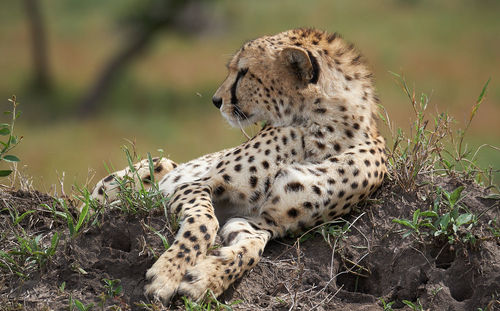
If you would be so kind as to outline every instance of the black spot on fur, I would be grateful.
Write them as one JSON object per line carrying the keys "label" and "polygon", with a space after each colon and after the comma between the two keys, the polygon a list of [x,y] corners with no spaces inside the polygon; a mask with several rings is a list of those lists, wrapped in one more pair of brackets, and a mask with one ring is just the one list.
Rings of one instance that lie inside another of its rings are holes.
{"label": "black spot on fur", "polygon": [[312,207],[313,207],[311,202],[307,202],[307,201],[303,203],[303,206],[308,209],[312,209]]}
{"label": "black spot on fur", "polygon": [[259,200],[261,196],[261,192],[260,191],[256,191],[251,195],[250,199],[250,203],[251,201],[252,203],[257,201]]}
{"label": "black spot on fur", "polygon": [[313,184],[312,189],[317,195],[321,195],[321,190],[318,186],[314,185]]}
{"label": "black spot on fur", "polygon": [[225,190],[225,188],[221,186],[217,186],[219,187],[215,188],[214,193],[215,196],[219,196],[223,194]]}
{"label": "black spot on fur", "polygon": [[251,176],[249,180],[249,182],[252,188],[255,188],[256,187],[258,182],[258,178],[255,176]]}
{"label": "black spot on fur", "polygon": [[285,191],[289,192],[290,191],[295,192],[302,191],[304,190],[304,186],[301,183],[297,182],[289,182],[285,187]]}
{"label": "black spot on fur", "polygon": [[293,218],[296,218],[298,216],[299,212],[296,208],[293,208],[289,209],[287,213],[288,215],[289,216]]}

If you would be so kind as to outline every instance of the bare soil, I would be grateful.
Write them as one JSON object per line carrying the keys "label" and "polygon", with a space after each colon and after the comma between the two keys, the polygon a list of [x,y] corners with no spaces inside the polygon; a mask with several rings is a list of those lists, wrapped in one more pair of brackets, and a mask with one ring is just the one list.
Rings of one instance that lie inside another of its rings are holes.
{"label": "bare soil", "polygon": [[[412,310],[401,301],[406,300],[423,306],[422,310],[500,310],[500,239],[491,231],[500,221],[499,199],[490,196],[488,191],[472,182],[446,178],[432,182],[450,191],[460,186],[465,186],[463,203],[474,215],[479,215],[478,223],[469,230],[478,240],[473,244],[451,243],[431,237],[421,241],[413,235],[403,238],[404,228],[391,220],[395,218],[411,219],[415,209],[427,210],[436,196],[435,187],[428,185],[408,193],[387,181],[368,202],[363,203],[345,220],[349,230],[341,239],[335,239],[331,234],[329,244],[321,234],[312,232],[299,242],[296,236],[270,242],[259,264],[231,288],[218,300],[229,303],[236,300],[242,301],[231,307],[235,310],[383,310],[381,298],[388,303],[394,300],[393,309]],[[0,310],[69,310],[69,296],[86,304],[94,303],[94,310],[146,310],[137,303],[147,301],[143,294],[145,272],[163,250],[162,240],[146,226],[151,226],[172,240],[163,211],[155,211],[148,214],[127,215],[117,210],[108,210],[98,219],[98,223],[87,228],[75,238],[69,238],[66,223],[57,219],[40,207],[41,203],[52,204],[53,198],[37,192],[9,191],[2,190],[0,194],[0,250],[7,251],[12,220],[7,210],[14,208],[21,212],[32,209],[38,210],[21,221],[21,225],[27,234],[42,235],[47,244],[55,231],[63,235],[56,252],[45,267],[24,279],[0,268]],[[119,296],[102,300],[106,291],[103,278],[120,280],[123,290]],[[182,301],[178,299],[168,308],[172,310],[185,309]],[[59,288],[65,282],[64,291]]]}

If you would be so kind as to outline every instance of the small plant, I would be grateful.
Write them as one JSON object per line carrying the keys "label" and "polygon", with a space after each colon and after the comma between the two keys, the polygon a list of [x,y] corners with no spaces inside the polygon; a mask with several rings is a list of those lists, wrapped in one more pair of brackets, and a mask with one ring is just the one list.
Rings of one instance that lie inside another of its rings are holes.
{"label": "small plant", "polygon": [[[44,207],[51,212],[54,216],[59,217],[65,220],[68,226],[69,231],[71,238],[75,237],[79,234],[82,227],[87,224],[90,218],[89,209],[90,205],[86,204],[83,207],[77,218],[75,218],[70,211],[66,201],[62,199],[56,198],[53,205],[51,206],[47,204],[41,204],[42,207]],[[58,205],[63,207],[64,213],[56,209]]]}
{"label": "small plant", "polygon": [[166,237],[159,232],[160,231],[155,230],[152,226],[145,224],[144,224],[147,228],[157,235],[162,241],[163,245],[166,251],[170,246],[170,245]]}
{"label": "small plant", "polygon": [[498,219],[493,219],[488,222],[488,229],[492,234],[494,238],[500,238],[500,226],[498,221],[496,220]]}
{"label": "small plant", "polygon": [[185,309],[189,311],[212,311],[210,310],[219,311],[229,311],[233,310],[232,306],[241,303],[241,300],[234,301],[229,304],[225,304],[218,301],[212,291],[208,290],[204,298],[201,302],[194,302],[188,298],[184,296],[182,298],[184,305]]}
{"label": "small plant", "polygon": [[[103,209],[103,205],[91,196],[91,192],[85,187],[81,187],[75,184],[75,188],[78,193],[79,194],[75,195],[77,201],[80,201],[81,207],[80,209],[82,212],[84,208],[87,208],[88,212],[93,215],[96,216],[101,213]],[[94,222],[91,224],[94,225],[97,221],[97,217],[94,217]]]}
{"label": "small plant", "polygon": [[77,299],[73,299],[72,296],[70,296],[69,301],[69,310],[72,311],[76,310],[81,311],[91,311],[94,305],[91,303],[86,305]]}
{"label": "small plant", "polygon": [[60,293],[64,293],[66,287],[66,283],[64,280],[59,287],[58,290],[59,288]]}
{"label": "small plant", "polygon": [[432,210],[424,211],[423,212],[418,209],[414,212],[412,220],[404,219],[393,219],[393,222],[397,223],[409,228],[409,230],[403,234],[403,238],[413,234],[423,243],[423,238],[430,235],[437,238],[441,237],[445,237],[451,245],[458,242],[475,244],[476,238],[470,231],[473,225],[477,223],[477,216],[473,214],[464,206],[458,203],[462,200],[461,194],[464,188],[461,186],[450,192],[437,186],[437,194],[433,204]]}
{"label": "small plant", "polygon": [[[312,238],[317,234],[321,235],[325,241],[331,246],[332,246],[331,238],[333,237],[336,240],[345,238],[345,234],[349,231],[351,224],[341,219],[336,219],[338,220],[329,221],[312,228],[298,236],[298,240],[301,243],[306,241]],[[290,235],[293,239],[297,237],[294,233],[290,233]]]}
{"label": "small plant", "polygon": [[112,298],[120,295],[121,294],[123,289],[119,279],[108,279],[104,278],[103,281],[105,284],[104,286],[106,290],[106,293],[107,297]]}
{"label": "small plant", "polygon": [[135,305],[142,308],[143,310],[150,311],[157,311],[164,310],[164,308],[162,308],[162,306],[160,302],[146,303],[142,301],[138,302],[136,302]]}
{"label": "small plant", "polygon": [[[7,136],[7,140],[3,141],[0,140],[1,147],[0,148],[0,161],[11,162],[18,162],[20,161],[18,157],[14,155],[8,153],[20,143],[23,137],[18,137],[14,135],[14,128],[15,122],[21,114],[21,112],[16,110],[18,104],[15,94],[9,100],[13,106],[12,111],[6,111],[3,113],[12,115],[11,123],[0,123],[0,136]],[[13,171],[9,169],[4,170],[0,170],[0,177],[9,176]]]}
{"label": "small plant", "polygon": [[443,140],[447,133],[447,128],[452,120],[445,114],[440,114],[434,120],[434,128],[429,129],[429,120],[426,120],[425,115],[430,99],[426,94],[422,93],[419,97],[415,94],[415,90],[410,90],[403,76],[391,72],[394,76],[396,81],[401,87],[409,99],[416,118],[412,125],[410,134],[406,135],[400,128],[396,130],[391,122],[387,113],[378,115],[381,119],[388,127],[390,131],[392,140],[392,148],[388,142],[389,155],[388,159],[390,171],[389,171],[393,178],[404,191],[413,191],[416,187],[416,177],[422,173],[432,170],[436,165],[443,148]]}
{"label": "small plant", "polygon": [[403,234],[403,237],[407,237],[412,234],[416,234],[416,237],[420,239],[422,235],[429,235],[429,233],[421,230],[424,228],[434,228],[431,217],[438,217],[437,213],[433,211],[422,211],[418,209],[413,213],[413,217],[411,220],[403,219],[394,219],[391,221],[402,225],[409,228],[409,230]]}
{"label": "small plant", "polygon": [[15,226],[19,224],[25,217],[36,212],[35,210],[29,210],[19,215],[19,211],[15,208],[6,208],[3,210],[8,210],[12,220],[12,224]]}
{"label": "small plant", "polygon": [[51,239],[51,243],[46,248],[42,244],[43,235],[41,234],[34,237],[29,237],[23,232],[22,234],[17,236],[16,247],[6,252],[4,251],[0,251],[0,268],[12,272],[22,278],[27,278],[30,272],[36,269],[43,269],[52,256],[54,255],[59,243],[59,235],[56,231]]}
{"label": "small plant", "polygon": [[411,308],[412,310],[417,311],[423,311],[423,306],[421,304],[419,299],[418,298],[416,303],[406,300],[402,300],[402,302]]}
{"label": "small plant", "polygon": [[410,134],[406,135],[400,128],[395,128],[383,106],[379,106],[385,113],[378,116],[387,126],[391,134],[388,141],[388,159],[389,175],[403,190],[408,192],[416,190],[417,185],[417,177],[423,175],[432,175],[438,173],[449,175],[455,175],[459,174],[467,178],[476,178],[477,182],[482,182],[487,186],[493,186],[492,170],[481,169],[476,163],[480,150],[487,147],[500,151],[499,148],[486,144],[481,146],[475,151],[469,150],[464,142],[464,138],[485,96],[490,80],[485,83],[480,94],[472,107],[469,118],[464,129],[454,130],[453,124],[454,120],[445,113],[441,113],[430,120],[425,116],[430,99],[424,92],[419,96],[415,95],[415,90],[410,89],[403,76],[391,72],[400,86],[409,99],[415,115],[415,120],[410,129]]}
{"label": "small plant", "polygon": [[[460,186],[450,193],[443,189],[438,187],[436,199],[434,203],[434,210],[437,211],[441,208],[441,197],[445,198],[444,203],[446,211],[445,213],[438,217],[434,225],[435,229],[433,233],[436,237],[442,236],[447,238],[449,243],[452,244],[457,241],[475,243],[475,237],[470,232],[471,227],[477,222],[477,217],[468,211],[465,206],[459,204],[461,198],[461,194],[464,188]],[[463,232],[459,232],[462,227],[464,227]],[[465,211],[462,214],[461,211]]]}
{"label": "small plant", "polygon": [[388,302],[386,303],[384,299],[380,297],[379,299],[382,304],[383,310],[386,311],[393,311],[392,306],[395,302],[395,301]]}
{"label": "small plant", "polygon": [[431,294],[433,297],[437,296],[437,294],[444,288],[441,286],[439,287],[434,288],[431,290]]}

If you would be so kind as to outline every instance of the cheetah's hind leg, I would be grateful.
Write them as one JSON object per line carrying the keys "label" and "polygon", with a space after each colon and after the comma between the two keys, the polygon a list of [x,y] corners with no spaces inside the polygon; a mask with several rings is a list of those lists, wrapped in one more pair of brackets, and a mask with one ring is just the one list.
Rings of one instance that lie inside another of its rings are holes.
{"label": "cheetah's hind leg", "polygon": [[129,179],[130,181],[127,186],[131,187],[132,190],[139,190],[142,186],[148,191],[151,187],[151,180],[159,181],[170,171],[177,167],[177,164],[171,160],[163,157],[153,158],[153,170],[154,178],[151,178],[151,172],[148,159],[143,160],[133,165],[135,171],[133,171],[128,167],[122,170],[115,172],[100,180],[94,188],[91,194],[91,198],[102,204],[116,202],[119,198],[120,182]]}

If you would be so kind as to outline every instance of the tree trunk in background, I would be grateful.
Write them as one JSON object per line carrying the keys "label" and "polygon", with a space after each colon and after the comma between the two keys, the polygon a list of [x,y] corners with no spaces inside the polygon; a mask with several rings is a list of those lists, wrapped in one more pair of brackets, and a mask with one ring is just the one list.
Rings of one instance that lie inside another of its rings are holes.
{"label": "tree trunk in background", "polygon": [[81,100],[77,109],[78,117],[82,118],[86,118],[94,114],[97,110],[99,102],[106,93],[107,93],[115,79],[119,74],[133,58],[140,54],[148,45],[157,29],[149,29],[136,34],[127,40],[127,44],[116,54],[109,60],[98,75],[98,77],[90,89]]}
{"label": "tree trunk in background", "polygon": [[25,7],[28,19],[31,38],[32,51],[34,70],[32,85],[35,90],[46,94],[51,89],[51,83],[46,38],[45,29],[38,0],[24,0]]}
{"label": "tree trunk in background", "polygon": [[88,91],[84,94],[77,107],[78,117],[83,118],[87,118],[93,115],[97,112],[101,100],[109,91],[118,76],[134,58],[144,51],[157,33],[167,29],[183,32],[187,34],[198,33],[202,31],[206,31],[209,20],[206,15],[206,6],[204,6],[204,1],[196,0],[142,0],[138,2],[142,5],[140,8],[135,7],[128,18],[129,26],[136,30],[131,32],[131,36],[124,41],[125,43],[121,50],[116,54],[105,64]]}

